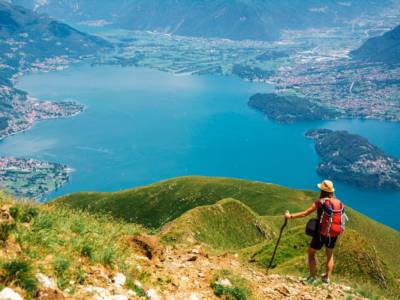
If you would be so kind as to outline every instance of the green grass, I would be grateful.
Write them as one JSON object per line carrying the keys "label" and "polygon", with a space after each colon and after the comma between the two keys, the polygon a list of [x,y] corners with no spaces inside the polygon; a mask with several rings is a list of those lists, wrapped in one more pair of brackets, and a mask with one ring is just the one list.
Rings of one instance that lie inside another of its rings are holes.
{"label": "green grass", "polygon": [[106,215],[100,216],[94,216],[90,214],[69,209],[65,207],[51,207],[29,203],[15,202],[0,193],[0,205],[9,204],[16,221],[12,230],[8,231],[5,247],[17,248],[12,245],[17,244],[21,251],[16,252],[11,256],[0,256],[0,283],[9,286],[18,286],[25,290],[27,296],[34,294],[36,286],[35,274],[41,272],[55,279],[60,289],[71,287],[70,282],[78,282],[83,284],[85,280],[85,273],[90,272],[90,267],[103,267],[111,272],[119,270],[124,272],[137,264],[134,252],[124,240],[125,236],[130,236],[146,231],[140,226],[117,221]]}
{"label": "green grass", "polygon": [[280,186],[237,179],[202,177],[180,177],[140,188],[112,193],[76,193],[56,199],[53,205],[62,204],[77,209],[84,209],[93,213],[99,213],[106,212],[117,218],[130,222],[142,224],[147,227],[158,228],[173,220],[189,210],[198,206],[214,204],[222,199],[233,198],[243,202],[259,215],[273,215],[283,213],[288,206],[295,210],[305,207],[315,195],[313,192],[295,190]]}
{"label": "green grass", "polygon": [[[220,270],[215,273],[212,281],[210,285],[214,292],[216,296],[226,300],[242,300],[253,299],[251,290],[249,282],[238,275],[234,274],[227,270]],[[218,283],[220,279],[228,279],[232,286],[224,286]]]}
{"label": "green grass", "polygon": [[[265,224],[268,232],[275,231],[275,236],[283,222],[283,212],[287,209],[293,212],[302,210],[309,206],[317,197],[316,192],[295,190],[275,185],[236,179],[200,177],[183,177],[168,180],[140,188],[112,193],[78,193],[56,199],[37,215],[33,217],[32,229],[35,234],[30,233],[22,240],[32,240],[27,251],[32,258],[35,256],[42,257],[41,248],[35,248],[35,243],[50,245],[55,253],[64,247],[74,248],[65,252],[83,257],[92,263],[98,263],[110,267],[118,266],[121,262],[120,250],[106,241],[111,239],[103,237],[105,245],[99,246],[93,231],[94,225],[87,226],[90,218],[106,227],[100,230],[104,236],[109,236],[106,218],[115,224],[113,228],[125,222],[141,224],[157,231],[167,224],[161,231],[165,241],[173,242],[185,240],[188,235],[198,241],[220,249],[238,249],[247,248],[242,252],[249,257],[253,256],[262,266],[268,262],[275,240],[264,242],[259,231],[255,230],[255,221]],[[347,211],[350,219],[347,225],[347,230],[336,250],[337,261],[335,273],[339,279],[347,280],[353,284],[367,284],[364,290],[385,289],[385,296],[400,295],[394,284],[400,279],[399,264],[400,232],[378,223],[348,207]],[[303,233],[306,220],[290,220],[288,227],[284,234],[276,259],[277,271],[306,274],[305,254],[310,238]],[[63,240],[65,230],[74,242]],[[235,200],[218,201],[227,198],[234,198],[244,204],[243,207]],[[86,245],[93,245],[93,251],[87,250]],[[71,213],[70,207],[77,211],[66,220]],[[107,215],[121,221],[111,221]],[[45,233],[53,228],[51,235]],[[382,282],[387,280],[387,289]],[[122,228],[128,228],[129,224],[124,224]],[[61,225],[58,219],[65,220]],[[111,230],[111,234],[118,234]],[[82,217],[86,222],[81,222]]]}
{"label": "green grass", "polygon": [[181,242],[186,240],[191,237],[198,241],[205,243],[217,249],[238,249],[259,243],[267,239],[271,239],[272,231],[263,223],[259,217],[244,204],[234,199],[226,199],[220,201],[213,205],[201,206],[193,209],[187,212],[166,226],[162,239],[177,242]]}
{"label": "green grass", "polygon": [[8,285],[12,284],[20,287],[26,291],[29,297],[33,297],[35,295],[38,288],[36,279],[32,271],[32,267],[30,262],[25,260],[17,259],[16,259],[1,263],[1,281],[4,285]]}
{"label": "green grass", "polygon": [[[400,293],[395,276],[383,259],[378,253],[372,241],[366,238],[356,231],[348,229],[339,239],[335,251],[335,265],[334,278],[352,285],[362,286],[361,290],[370,290],[370,293],[383,293],[380,291],[385,291],[384,296],[396,298]],[[307,260],[307,250],[311,238],[305,235],[303,226],[297,226],[284,232],[282,239],[275,258],[274,268],[274,272],[296,274],[304,276],[308,275]],[[275,241],[269,241],[243,250],[243,255],[251,258],[262,266],[268,266],[275,245]],[[318,252],[319,269],[321,275],[325,271],[325,253],[323,249]]]}
{"label": "green grass", "polygon": [[[318,196],[316,192],[296,190],[276,185],[237,179],[204,177],[181,177],[164,181],[144,187],[113,193],[77,193],[56,199],[51,205],[63,205],[77,209],[82,209],[95,214],[108,213],[112,216],[126,221],[142,224],[147,227],[158,228],[175,219],[189,210],[199,206],[215,204],[222,199],[233,198],[242,202],[263,218],[276,232],[283,222],[282,214],[287,209],[293,212],[304,209],[310,205]],[[349,208],[347,210],[350,220],[347,225],[350,229],[357,231],[373,243],[380,256],[384,258],[389,268],[400,278],[400,269],[396,266],[400,265],[400,259],[397,252],[400,247],[400,232],[379,223]],[[289,226],[292,224],[305,226],[306,220],[291,220]]]}

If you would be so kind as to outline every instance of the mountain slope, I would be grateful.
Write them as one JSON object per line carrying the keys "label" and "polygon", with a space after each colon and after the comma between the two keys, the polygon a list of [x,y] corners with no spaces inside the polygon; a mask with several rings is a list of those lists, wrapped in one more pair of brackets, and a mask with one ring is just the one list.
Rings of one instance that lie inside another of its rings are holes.
{"label": "mountain slope", "polygon": [[[82,209],[95,214],[107,213],[114,217],[151,227],[158,228],[175,219],[191,209],[199,206],[217,203],[220,199],[233,198],[240,201],[249,207],[256,213],[264,218],[269,227],[277,230],[282,223],[282,214],[287,209],[293,212],[307,208],[318,195],[314,192],[295,190],[275,185],[236,179],[201,177],[182,177],[168,180],[141,188],[113,193],[77,193],[59,198],[49,204],[51,206],[61,205],[76,209]],[[359,233],[364,237],[372,241],[378,252],[387,262],[389,269],[400,277],[400,272],[397,267],[400,263],[397,251],[400,247],[400,232],[379,223],[347,207],[347,213],[350,219],[347,227]],[[305,227],[305,220],[296,220],[295,224]]]}
{"label": "mountain slope", "polygon": [[109,46],[107,42],[100,38],[83,33],[63,23],[57,21],[46,16],[18,6],[11,5],[0,0],[0,37],[2,46],[10,51],[17,46],[18,52],[13,54],[17,56],[22,54],[32,59],[39,59],[43,57],[52,57],[60,55],[79,55],[92,54],[104,47]]}
{"label": "mountain slope", "polygon": [[51,205],[62,204],[74,208],[87,210],[95,213],[106,212],[117,218],[130,222],[140,223],[148,227],[158,228],[181,215],[187,211],[198,206],[214,204],[222,199],[233,198],[242,202],[260,215],[270,215],[279,214],[289,206],[296,210],[307,206],[316,194],[309,191],[298,191],[275,185],[237,179],[202,177],[181,177],[164,181],[151,185],[135,189],[112,193],[76,193],[56,199]]}
{"label": "mountain slope", "polygon": [[[339,239],[335,251],[335,266],[334,277],[353,284],[360,284],[368,282],[379,289],[389,289],[392,296],[400,292],[396,283],[398,276],[390,262],[377,251],[375,243],[358,232],[350,229],[348,229]],[[279,273],[302,274],[307,273],[307,266],[304,262],[304,257],[309,245],[309,237],[305,235],[303,226],[294,226],[284,233],[276,258],[274,271]],[[244,253],[248,256],[250,256],[252,261],[264,266],[268,265],[275,246],[274,240],[245,250]],[[317,256],[323,273],[325,257],[323,250]]]}
{"label": "mountain slope", "polygon": [[1,120],[0,139],[30,127],[34,121],[50,118],[73,115],[82,110],[82,106],[75,103],[42,102],[34,101],[23,91],[14,88],[13,79],[22,72],[41,69],[48,70],[54,69],[60,66],[64,66],[73,60],[79,59],[84,56],[92,56],[103,50],[107,49],[112,46],[103,39],[80,32],[65,24],[54,20],[45,15],[39,14],[25,8],[8,4],[0,0],[0,116]]}
{"label": "mountain slope", "polygon": [[[357,291],[347,285],[335,283],[333,292],[323,287],[303,284],[299,277],[273,274],[268,277],[264,270],[243,260],[239,256],[226,252],[222,255],[199,244],[194,245],[177,244],[170,241],[168,245],[155,242],[159,254],[150,259],[144,256],[140,248],[149,244],[134,244],[135,239],[157,241],[157,236],[146,235],[146,230],[134,224],[121,223],[106,216],[93,217],[85,213],[58,207],[51,207],[11,200],[0,193],[0,206],[2,212],[0,216],[0,298],[6,293],[10,294],[10,288],[26,299],[55,299],[86,300],[105,299],[221,299],[218,295],[224,294],[227,299],[285,299],[289,296],[323,300],[329,296],[336,298],[349,296],[353,299],[363,299]],[[21,299],[14,297],[10,299]]]}
{"label": "mountain slope", "polygon": [[73,1],[65,0],[49,0],[45,1],[29,0],[12,0],[13,3],[24,5],[38,11],[47,13],[59,19],[63,19],[73,22],[89,22],[94,20],[113,23],[116,27],[138,30],[153,30],[191,36],[214,37],[237,39],[248,39],[267,40],[277,38],[282,30],[335,25],[366,13],[374,13],[391,2],[387,0],[380,1],[368,0],[331,1],[313,0],[309,1],[295,0],[268,1],[258,0],[217,0],[213,1],[199,0],[120,0],[103,2],[100,7],[96,1],[78,0]]}
{"label": "mountain slope", "polygon": [[261,220],[258,216],[242,203],[233,199],[226,199],[220,201],[213,205],[200,206],[188,211],[181,216],[165,226],[161,231],[164,239],[168,241],[198,241],[207,244],[216,249],[237,249],[253,245],[272,238],[272,231]]}
{"label": "mountain slope", "polygon": [[[108,288],[113,287],[108,278],[114,277],[113,268],[129,274],[130,286],[140,293],[133,280],[145,281],[145,291],[156,285],[160,294],[190,299],[192,293],[214,299],[211,287],[217,288],[214,293],[230,293],[234,291],[247,296],[243,299],[278,299],[290,296],[312,294],[314,299],[327,298],[326,289],[305,285],[296,277],[290,279],[277,275],[270,277],[262,274],[276,241],[276,237],[283,220],[282,212],[286,209],[296,211],[309,205],[316,193],[292,190],[274,185],[233,179],[198,177],[185,177],[166,181],[149,186],[119,193],[79,193],[61,198],[47,205],[35,206],[36,213],[29,208],[30,204],[18,204],[20,213],[15,214],[15,209],[3,207],[3,211],[11,211],[18,221],[17,228],[2,225],[3,233],[11,231],[11,238],[7,238],[9,252],[16,240],[23,250],[19,258],[26,257],[40,270],[39,265],[51,263],[52,268],[43,270],[50,276],[56,277],[61,286],[73,286],[78,293],[86,291],[85,284],[103,284]],[[363,289],[363,295],[373,292],[395,300],[399,294],[396,283],[400,276],[398,268],[400,262],[397,253],[400,246],[399,232],[378,223],[348,208],[347,212],[350,218],[346,231],[340,240],[336,254],[337,268],[334,279]],[[289,220],[289,230],[284,232],[277,258],[277,265],[273,272],[305,276],[307,272],[304,258],[309,239],[304,234],[305,220]],[[159,217],[172,220],[158,231],[156,236],[146,236],[144,229],[137,225],[116,220],[111,217],[124,210],[139,220],[142,215],[145,222]],[[345,298],[352,290],[335,284],[334,289],[339,293],[332,296]],[[228,278],[233,286],[222,290],[215,283]],[[57,270],[63,267],[66,260],[71,267],[66,274]],[[246,203],[265,215],[260,217],[241,202]],[[140,249],[153,254],[143,259]],[[219,200],[235,194],[240,201],[229,199]],[[149,203],[152,211],[141,205]],[[57,253],[56,257],[49,257],[48,253]],[[38,253],[47,259],[38,260]],[[289,287],[282,296],[283,286]],[[258,263],[249,265],[249,260]],[[322,253],[319,261],[324,261]],[[101,264],[100,273],[97,264]],[[5,261],[13,260],[12,256]]]}
{"label": "mountain slope", "polygon": [[382,62],[390,64],[400,64],[400,26],[398,26],[392,30],[387,32],[381,36],[375,37],[368,40],[359,48],[351,52],[352,58],[376,62]]}

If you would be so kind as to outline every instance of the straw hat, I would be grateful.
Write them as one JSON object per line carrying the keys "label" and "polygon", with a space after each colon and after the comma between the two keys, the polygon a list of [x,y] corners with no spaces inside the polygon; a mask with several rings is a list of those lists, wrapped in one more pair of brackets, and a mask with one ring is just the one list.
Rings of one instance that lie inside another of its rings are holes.
{"label": "straw hat", "polygon": [[321,190],[329,193],[333,193],[335,191],[334,186],[332,181],[328,180],[324,180],[323,182],[322,180],[322,183],[317,184],[318,188]]}

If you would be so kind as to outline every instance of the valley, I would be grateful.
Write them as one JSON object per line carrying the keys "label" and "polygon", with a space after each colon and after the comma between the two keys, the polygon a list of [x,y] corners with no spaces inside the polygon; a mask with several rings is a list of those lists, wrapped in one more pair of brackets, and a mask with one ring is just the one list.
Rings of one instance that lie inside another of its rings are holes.
{"label": "valley", "polygon": [[368,15],[351,21],[338,27],[316,28],[300,30],[284,30],[277,41],[254,41],[250,40],[236,41],[225,39],[209,39],[193,37],[187,37],[155,32],[142,32],[122,30],[100,30],[100,34],[117,45],[115,52],[100,59],[99,64],[112,64],[148,67],[177,74],[190,74],[194,75],[217,74],[228,76],[235,75],[246,80],[269,83],[274,85],[275,93],[286,95],[293,94],[303,97],[312,98],[321,105],[339,112],[343,118],[374,119],[398,122],[400,114],[398,89],[399,85],[400,68],[398,64],[387,64],[380,62],[361,61],[353,58],[351,52],[359,47],[372,35],[382,34],[400,23],[400,6],[396,2],[376,15]]}
{"label": "valley", "polygon": [[[274,41],[231,40],[218,38],[188,37],[157,32],[133,31],[113,28],[102,22],[95,32],[103,38],[90,36],[71,28],[48,21],[57,39],[68,38],[77,49],[60,48],[64,41],[55,41],[52,57],[45,57],[29,62],[24,50],[35,54],[35,41],[29,39],[29,34],[23,31],[17,39],[11,38],[4,41],[3,47],[9,51],[4,57],[6,77],[5,85],[2,90],[4,97],[12,98],[11,110],[3,109],[2,123],[4,127],[1,134],[5,137],[30,128],[36,120],[73,116],[83,111],[88,102],[82,101],[79,93],[70,93],[61,101],[37,101],[37,99],[60,99],[60,95],[54,93],[31,96],[12,86],[23,73],[58,71],[83,61],[90,62],[94,65],[109,65],[142,67],[156,69],[176,75],[215,75],[234,76],[253,82],[273,84],[276,99],[288,99],[287,103],[272,109],[273,119],[285,122],[295,122],[307,120],[334,120],[342,118],[371,119],[390,121],[396,121],[399,115],[398,86],[397,76],[400,69],[395,65],[390,66],[379,62],[367,62],[352,59],[351,52],[370,36],[382,33],[398,22],[399,11],[395,3],[376,14],[366,14],[349,22],[345,22],[337,26],[283,31],[279,39]],[[235,177],[274,179],[265,175],[261,177],[253,172],[238,173],[221,170],[221,174]],[[47,153],[40,155],[34,153],[36,160],[53,159]],[[171,171],[169,176],[185,175],[187,171]],[[163,178],[159,176],[152,176],[147,180],[141,180],[138,184]],[[78,149],[104,149],[97,145],[93,147],[84,145]],[[75,42],[80,39],[86,39],[87,43],[81,47]],[[11,61],[16,61],[23,65],[16,68]],[[285,116],[285,106],[293,107],[293,111],[287,111]],[[306,99],[311,102],[302,104],[298,99]],[[41,198],[45,194],[38,192],[34,197]],[[299,185],[285,179],[283,183]],[[90,29],[90,23],[79,27]],[[199,169],[200,175],[208,171]],[[252,94],[243,97],[253,99]],[[303,108],[308,107],[310,115]],[[128,186],[122,183],[116,187]]]}
{"label": "valley", "polygon": [[[400,34],[400,0],[293,1],[233,0],[117,0],[113,1],[61,0],[0,0],[0,299],[15,300],[175,300],[344,299],[348,300],[399,299],[400,226],[397,208],[400,204]],[[348,220],[339,217],[342,230],[335,247],[333,275],[324,281],[325,251],[317,252],[317,270],[314,281],[308,279],[307,253],[310,239],[303,230],[311,215],[303,219],[284,219],[284,211],[294,214],[308,208],[320,196],[317,183],[324,179],[333,179],[335,196],[343,202]]]}

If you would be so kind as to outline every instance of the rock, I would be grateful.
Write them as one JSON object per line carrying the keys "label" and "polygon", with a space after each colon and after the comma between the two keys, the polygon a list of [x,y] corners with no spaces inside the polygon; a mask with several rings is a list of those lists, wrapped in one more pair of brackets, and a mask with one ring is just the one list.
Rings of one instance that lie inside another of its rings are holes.
{"label": "rock", "polygon": [[191,253],[192,252],[194,254],[199,254],[200,253],[198,249],[192,249]]}
{"label": "rock", "polygon": [[190,296],[189,300],[200,300],[199,296],[197,294],[193,293],[190,295]]}
{"label": "rock", "polygon": [[11,215],[9,211],[11,206],[9,205],[3,205],[0,209],[0,218],[1,222],[7,221],[5,222],[9,223],[14,223],[14,220]]}
{"label": "rock", "polygon": [[142,285],[140,281],[136,280],[134,282],[135,287],[139,288],[140,290],[142,287]]}
{"label": "rock", "polygon": [[203,278],[205,277],[205,274],[200,272],[199,274],[198,272],[198,277]]}
{"label": "rock", "polygon": [[157,291],[154,289],[150,289],[146,292],[146,296],[151,300],[161,300],[161,299],[158,295]]}
{"label": "rock", "polygon": [[135,248],[149,259],[151,260],[155,257],[157,257],[161,260],[163,260],[164,255],[163,254],[163,249],[159,246],[158,239],[157,237],[144,234],[140,234],[135,236],[130,236],[127,238],[128,244],[129,244]]}
{"label": "rock", "polygon": [[229,279],[225,278],[226,279],[221,279],[216,282],[216,284],[226,287],[231,287],[232,285],[232,284]]}
{"label": "rock", "polygon": [[62,293],[57,290],[53,289],[45,289],[43,290],[39,290],[37,297],[38,300],[65,300],[66,298]]}
{"label": "rock", "polygon": [[126,277],[125,275],[121,273],[117,273],[117,275],[116,273],[113,279],[113,283],[117,286],[121,286],[125,285],[126,281]]}
{"label": "rock", "polygon": [[302,299],[305,300],[313,300],[314,298],[314,297],[307,293],[305,293],[302,295]]}
{"label": "rock", "polygon": [[12,290],[13,289],[8,288],[4,288],[0,293],[0,300],[23,300],[23,298],[17,293]]}
{"label": "rock", "polygon": [[108,296],[103,300],[128,300],[129,298],[125,295],[114,295],[110,296]]}
{"label": "rock", "polygon": [[99,296],[98,298],[104,298],[108,296],[109,296],[109,292],[104,288],[98,287],[89,286],[82,289],[83,292],[94,295]]}
{"label": "rock", "polygon": [[41,273],[38,273],[36,276],[37,279],[41,286],[42,285],[44,288],[49,289],[56,290],[57,288],[57,286],[55,282],[51,279],[45,275]]}
{"label": "rock", "polygon": [[193,262],[197,260],[198,257],[196,256],[191,256],[188,260],[189,262]]}

